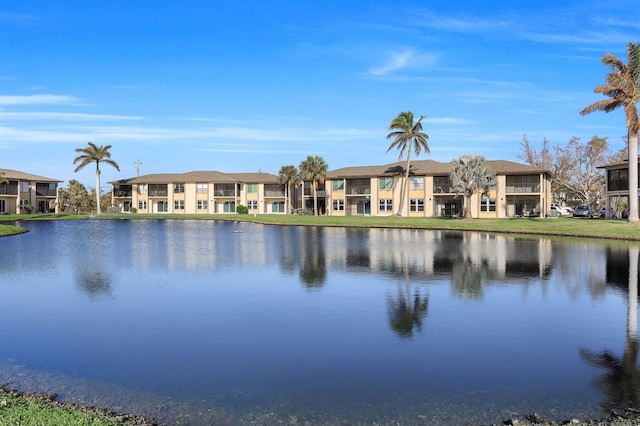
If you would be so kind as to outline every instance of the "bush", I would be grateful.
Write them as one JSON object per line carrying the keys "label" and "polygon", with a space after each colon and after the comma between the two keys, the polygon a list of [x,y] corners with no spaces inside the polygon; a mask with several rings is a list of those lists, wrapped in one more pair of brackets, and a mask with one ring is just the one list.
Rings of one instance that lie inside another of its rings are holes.
{"label": "bush", "polygon": [[248,209],[246,206],[242,205],[238,205],[236,208],[236,212],[239,214],[246,214],[248,213]]}
{"label": "bush", "polygon": [[130,210],[131,213],[137,213],[137,208],[133,207],[131,207]]}
{"label": "bush", "polygon": [[108,206],[107,209],[107,213],[114,214],[120,213],[120,207],[118,206]]}
{"label": "bush", "polygon": [[24,206],[24,210],[25,210],[27,214],[31,214],[33,212],[34,208],[34,206],[29,204]]}

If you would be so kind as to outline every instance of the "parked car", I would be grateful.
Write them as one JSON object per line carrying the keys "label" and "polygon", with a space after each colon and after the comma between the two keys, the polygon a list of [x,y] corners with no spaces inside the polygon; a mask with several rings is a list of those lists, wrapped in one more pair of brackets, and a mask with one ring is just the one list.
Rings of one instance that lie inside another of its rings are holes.
{"label": "parked car", "polygon": [[551,215],[564,216],[569,216],[571,215],[570,211],[566,208],[562,206],[560,206],[556,204],[552,204],[550,208]]}
{"label": "parked car", "polygon": [[591,210],[589,206],[587,205],[580,205],[575,208],[575,209],[573,213],[573,217],[591,217]]}
{"label": "parked car", "polygon": [[[602,207],[601,207],[598,213],[599,218],[603,218],[607,217],[606,207],[604,206]],[[612,206],[610,209],[609,219],[610,218],[615,218],[615,210]]]}

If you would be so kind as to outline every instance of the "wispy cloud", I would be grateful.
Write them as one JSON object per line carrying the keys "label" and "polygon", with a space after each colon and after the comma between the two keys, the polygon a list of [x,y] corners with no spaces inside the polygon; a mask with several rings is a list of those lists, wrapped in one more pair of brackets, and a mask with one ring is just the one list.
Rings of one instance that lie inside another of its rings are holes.
{"label": "wispy cloud", "polygon": [[72,96],[66,95],[40,94],[35,94],[33,95],[0,95],[0,106],[5,105],[32,105],[55,104],[79,104],[80,100]]}
{"label": "wispy cloud", "polygon": [[67,121],[83,122],[90,121],[108,121],[131,120],[142,120],[142,117],[136,116],[111,115],[105,114],[70,113],[50,112],[0,112],[0,121],[20,120],[31,120],[29,121],[40,120]]}
{"label": "wispy cloud", "polygon": [[369,70],[369,74],[376,76],[384,76],[406,68],[416,68],[429,66],[434,64],[437,60],[437,55],[433,54],[418,54],[412,49],[407,48],[397,52],[390,53],[384,65]]}

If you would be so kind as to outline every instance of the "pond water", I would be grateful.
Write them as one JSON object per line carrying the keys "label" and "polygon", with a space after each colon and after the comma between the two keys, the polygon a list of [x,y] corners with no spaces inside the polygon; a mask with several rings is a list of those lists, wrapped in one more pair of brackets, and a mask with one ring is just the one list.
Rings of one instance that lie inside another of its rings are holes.
{"label": "pond water", "polygon": [[245,223],[205,221],[88,220],[19,223],[31,232],[0,240],[0,382],[22,389],[58,393],[60,399],[92,404],[147,415],[167,424],[374,424],[486,424],[534,412],[553,419],[600,417],[611,407],[624,403],[635,404],[639,386],[637,360],[637,246],[599,242],[524,238],[489,234],[404,230],[264,226]]}

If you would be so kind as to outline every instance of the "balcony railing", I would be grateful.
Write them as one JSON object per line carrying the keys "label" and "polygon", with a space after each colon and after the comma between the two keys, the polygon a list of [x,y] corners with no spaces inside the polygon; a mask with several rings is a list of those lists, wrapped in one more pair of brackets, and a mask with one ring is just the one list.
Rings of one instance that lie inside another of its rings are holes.
{"label": "balcony railing", "polygon": [[348,188],[347,193],[347,194],[356,195],[371,194],[371,190],[369,186],[353,186]]}
{"label": "balcony railing", "polygon": [[283,191],[265,191],[265,196],[268,197],[283,197],[285,196],[285,192]]}
{"label": "balcony railing", "polygon": [[[316,193],[317,197],[326,197],[327,193],[327,191],[325,190],[317,190]],[[304,195],[307,196],[313,196],[313,191],[309,190],[305,188]]]}
{"label": "balcony railing", "polygon": [[540,192],[540,185],[536,184],[528,184],[526,185],[510,185],[506,186],[506,192],[509,193],[536,193]]}
{"label": "balcony railing", "polygon": [[214,190],[214,196],[219,197],[232,197],[236,195],[234,190]]}
{"label": "balcony railing", "polygon": [[46,189],[36,189],[36,195],[38,196],[51,197],[55,197],[56,195],[56,190]]}
{"label": "balcony railing", "polygon": [[131,197],[132,195],[132,191],[115,191],[115,197]]}
{"label": "balcony railing", "polygon": [[154,197],[166,197],[168,194],[169,193],[165,190],[154,190],[156,191],[151,191],[149,192],[149,196]]}
{"label": "balcony railing", "polygon": [[433,189],[434,193],[447,193],[447,194],[455,192],[452,186],[448,185],[435,185]]}
{"label": "balcony railing", "polygon": [[12,195],[17,196],[18,194],[18,187],[16,186],[2,185],[0,185],[0,195]]}

